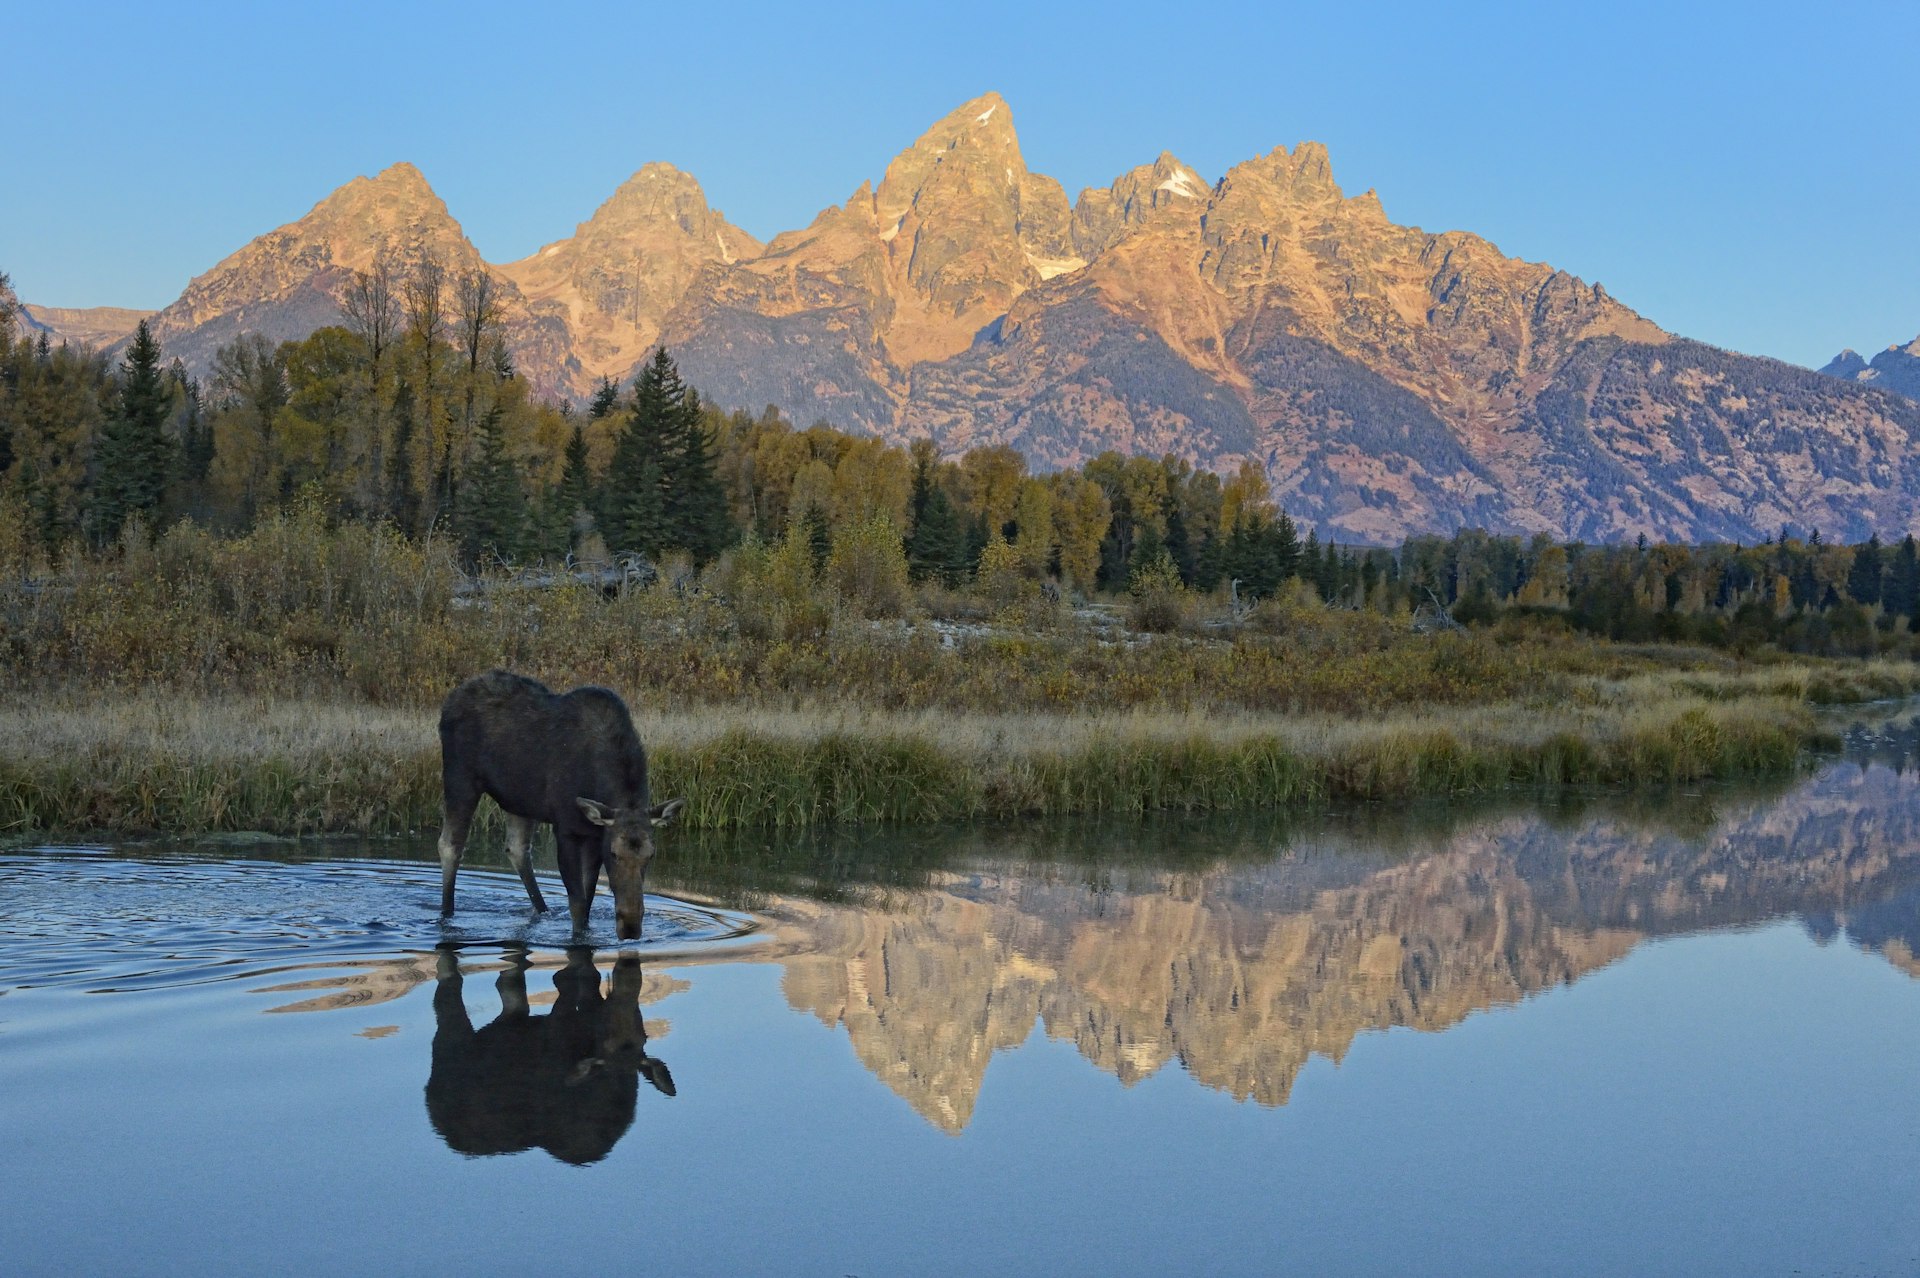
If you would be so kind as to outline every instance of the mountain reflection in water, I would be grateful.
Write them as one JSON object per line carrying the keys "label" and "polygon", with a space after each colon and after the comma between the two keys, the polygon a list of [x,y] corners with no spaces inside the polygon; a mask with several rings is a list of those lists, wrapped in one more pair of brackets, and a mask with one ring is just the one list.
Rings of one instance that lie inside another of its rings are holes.
{"label": "mountain reflection in water", "polygon": [[1840,933],[1920,978],[1920,781],[1881,765],[1836,764],[1779,798],[1724,801],[1698,833],[1623,815],[1595,815],[1564,824],[1533,814],[1475,821],[1408,853],[1387,853],[1365,836],[1331,830],[1293,841],[1264,863],[1120,868],[979,858],[959,868],[929,872],[926,887],[855,907],[786,897],[769,905],[785,922],[780,957],[786,1001],[847,1032],[862,1063],[931,1123],[952,1133],[967,1126],[991,1055],[1025,1041],[1036,1024],[1127,1084],[1178,1060],[1199,1083],[1267,1105],[1283,1105],[1302,1066],[1316,1053],[1338,1061],[1360,1032],[1402,1026],[1431,1031],[1595,971],[1649,937],[1799,915],[1817,937]]}
{"label": "mountain reflection in water", "polygon": [[[1128,1085],[1177,1061],[1196,1081],[1242,1100],[1281,1106],[1311,1056],[1341,1060],[1359,1033],[1396,1027],[1441,1031],[1469,1016],[1581,978],[1650,938],[1797,916],[1815,938],[1842,936],[1920,978],[1920,783],[1900,750],[1890,762],[1866,753],[1828,766],[1781,793],[1675,794],[1657,802],[1618,799],[1472,814],[1451,807],[1351,813],[1313,823],[1160,819],[1148,824],[894,832],[848,831],[768,844],[766,837],[687,839],[675,845],[669,889],[759,911],[768,924],[758,944],[657,958],[697,987],[702,964],[743,961],[779,963],[786,1003],[846,1032],[861,1063],[936,1128],[957,1134],[970,1122],[991,1057],[1026,1041],[1037,1025]],[[426,962],[369,964],[297,1009],[394,998],[434,975]]]}

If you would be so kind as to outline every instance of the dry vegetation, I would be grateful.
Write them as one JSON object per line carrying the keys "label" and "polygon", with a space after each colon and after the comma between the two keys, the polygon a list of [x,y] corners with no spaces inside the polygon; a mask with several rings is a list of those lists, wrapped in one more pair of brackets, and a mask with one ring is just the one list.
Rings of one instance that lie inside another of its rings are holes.
{"label": "dry vegetation", "polygon": [[[157,543],[55,566],[37,585],[0,588],[0,830],[390,830],[434,826],[439,802],[433,707],[459,678],[501,664],[558,685],[603,682],[627,696],[655,759],[657,791],[689,795],[691,822],[705,827],[1302,805],[1337,799],[1482,792],[1518,785],[1671,782],[1789,770],[1818,732],[1808,704],[1905,695],[1920,687],[1920,669],[1903,662],[1742,661],[1689,648],[1629,647],[1516,631],[1414,636],[1402,617],[1274,601],[1237,626],[1223,626],[1224,601],[1184,599],[1168,633],[1147,636],[1121,626],[1119,607],[1091,617],[1036,597],[918,592],[847,569],[848,584],[779,585],[780,550],[733,554],[693,581],[607,597],[581,586],[532,587],[504,582],[462,601],[449,557],[366,526],[274,519],[243,540],[223,542],[183,526]],[[860,589],[884,590],[896,604],[876,610]]]}

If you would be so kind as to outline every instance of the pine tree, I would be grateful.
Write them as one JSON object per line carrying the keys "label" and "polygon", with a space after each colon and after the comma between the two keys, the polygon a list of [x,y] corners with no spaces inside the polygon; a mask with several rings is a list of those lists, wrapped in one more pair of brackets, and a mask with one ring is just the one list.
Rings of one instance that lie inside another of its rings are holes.
{"label": "pine tree", "polygon": [[1296,525],[1283,510],[1271,526],[1269,558],[1274,572],[1276,584],[1298,574],[1300,567],[1300,553]]}
{"label": "pine tree", "polygon": [[387,515],[404,535],[413,536],[419,531],[420,503],[413,470],[414,402],[410,383],[403,377],[397,386],[392,409],[393,423],[385,500]]}
{"label": "pine tree", "polygon": [[698,563],[711,559],[731,540],[732,529],[725,493],[718,477],[712,440],[705,431],[699,394],[689,388],[679,410],[670,441],[669,470],[665,478],[665,498],[670,544],[687,550]]}
{"label": "pine tree", "polygon": [[1196,558],[1187,525],[1177,500],[1169,499],[1166,511],[1166,532],[1163,544],[1181,579],[1183,585],[1190,586],[1194,584],[1196,576]]}
{"label": "pine tree", "polygon": [[1887,570],[1884,584],[1883,603],[1889,613],[1908,617],[1911,623],[1920,609],[1920,549],[1912,534],[1908,534],[1899,545]]}
{"label": "pine tree", "polygon": [[96,473],[90,522],[96,538],[103,541],[117,537],[128,518],[143,517],[151,520],[161,505],[170,471],[172,445],[165,428],[172,409],[172,392],[160,365],[160,348],[145,320],[140,321],[123,364],[118,409],[105,423],[96,455]]}
{"label": "pine tree", "polygon": [[668,474],[676,448],[676,436],[681,430],[686,390],[670,357],[662,346],[635,380],[633,399],[626,423],[618,437],[602,496],[602,529],[611,549],[656,556],[672,542],[667,496]]}
{"label": "pine tree", "polygon": [[912,579],[919,582],[935,579],[950,587],[957,586],[965,574],[968,560],[967,533],[960,516],[935,477],[934,449],[930,448],[916,450],[909,510],[911,524],[905,547]]}
{"label": "pine tree", "polygon": [[1875,533],[1862,545],[1856,548],[1847,581],[1847,594],[1856,602],[1870,607],[1879,603],[1882,595],[1882,544]]}
{"label": "pine tree", "polygon": [[611,377],[604,376],[596,389],[588,409],[589,420],[598,420],[610,415],[618,405],[619,389]]}
{"label": "pine tree", "polygon": [[564,450],[564,466],[560,484],[562,495],[570,511],[591,510],[596,501],[588,446],[582,425],[575,422]]}
{"label": "pine tree", "polygon": [[806,509],[802,522],[816,577],[823,572],[831,552],[832,540],[831,528],[825,511],[819,504],[811,504]]}
{"label": "pine tree", "polygon": [[527,507],[516,467],[507,452],[501,408],[497,404],[476,422],[477,455],[465,475],[455,521],[463,555],[470,565],[493,559],[511,560],[520,554],[527,520]]}
{"label": "pine tree", "polygon": [[[1163,536],[1150,524],[1143,524],[1137,530],[1131,554],[1127,564],[1127,587],[1131,592],[1143,572],[1159,571],[1163,561],[1168,564],[1172,563]],[[1177,564],[1173,568],[1177,576]]]}

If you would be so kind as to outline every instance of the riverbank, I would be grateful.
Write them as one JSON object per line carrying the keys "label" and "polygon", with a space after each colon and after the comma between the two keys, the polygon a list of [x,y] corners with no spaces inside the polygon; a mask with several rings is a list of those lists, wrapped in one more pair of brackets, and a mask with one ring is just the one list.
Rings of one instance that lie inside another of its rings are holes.
{"label": "riverbank", "polygon": [[[1634,786],[1783,773],[1826,739],[1807,698],[1865,700],[1901,672],[1860,665],[1846,682],[1832,670],[1781,666],[1740,675],[1671,672],[1585,682],[1576,697],[1518,699],[1479,707],[1442,706],[1372,717],[1157,711],[998,714],[745,706],[636,713],[652,758],[656,796],[686,795],[688,824],[708,828],[1177,811],[1222,811],[1306,807],[1341,799],[1383,800],[1493,792],[1519,786]],[[440,799],[434,710],[305,698],[195,695],[163,690],[72,689],[0,707],[0,831],[393,833],[437,827]]]}
{"label": "riverbank", "polygon": [[1332,608],[1302,589],[1244,608],[1231,598],[1172,591],[1151,633],[1135,599],[1064,600],[1023,579],[915,589],[878,612],[861,593],[799,569],[785,581],[744,548],[701,574],[607,594],[563,576],[460,577],[443,547],[408,542],[379,527],[279,518],[231,542],[188,528],[111,553],[69,555],[51,577],[0,588],[0,834],[240,831],[378,833],[433,829],[440,819],[436,706],[457,682],[491,666],[519,670],[558,688],[601,683],[629,700],[654,760],[656,795],[686,795],[690,824],[711,828],[1302,808],[1345,799],[1390,800],[1548,785],[1636,786],[1783,773],[1824,738],[1810,707],[1920,694],[1920,664],[1904,660],[1790,658],[1774,652],[1585,639],[1551,616],[1427,633],[1404,608]]}

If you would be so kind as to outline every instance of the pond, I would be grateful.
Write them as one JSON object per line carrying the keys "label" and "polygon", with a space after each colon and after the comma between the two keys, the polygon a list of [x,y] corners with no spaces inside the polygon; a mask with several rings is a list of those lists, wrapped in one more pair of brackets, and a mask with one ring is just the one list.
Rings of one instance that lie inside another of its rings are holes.
{"label": "pond", "polygon": [[569,947],[564,913],[535,920],[501,858],[462,871],[460,917],[443,927],[430,845],[249,842],[17,850],[0,856],[0,1233],[7,1274],[640,1270],[664,1273],[1916,1273],[1920,1255],[1920,786],[1910,723],[1857,731],[1846,756],[1777,787],[1334,812],[1311,819],[1189,820],[667,840],[640,944],[616,947],[603,892],[597,949]]}

